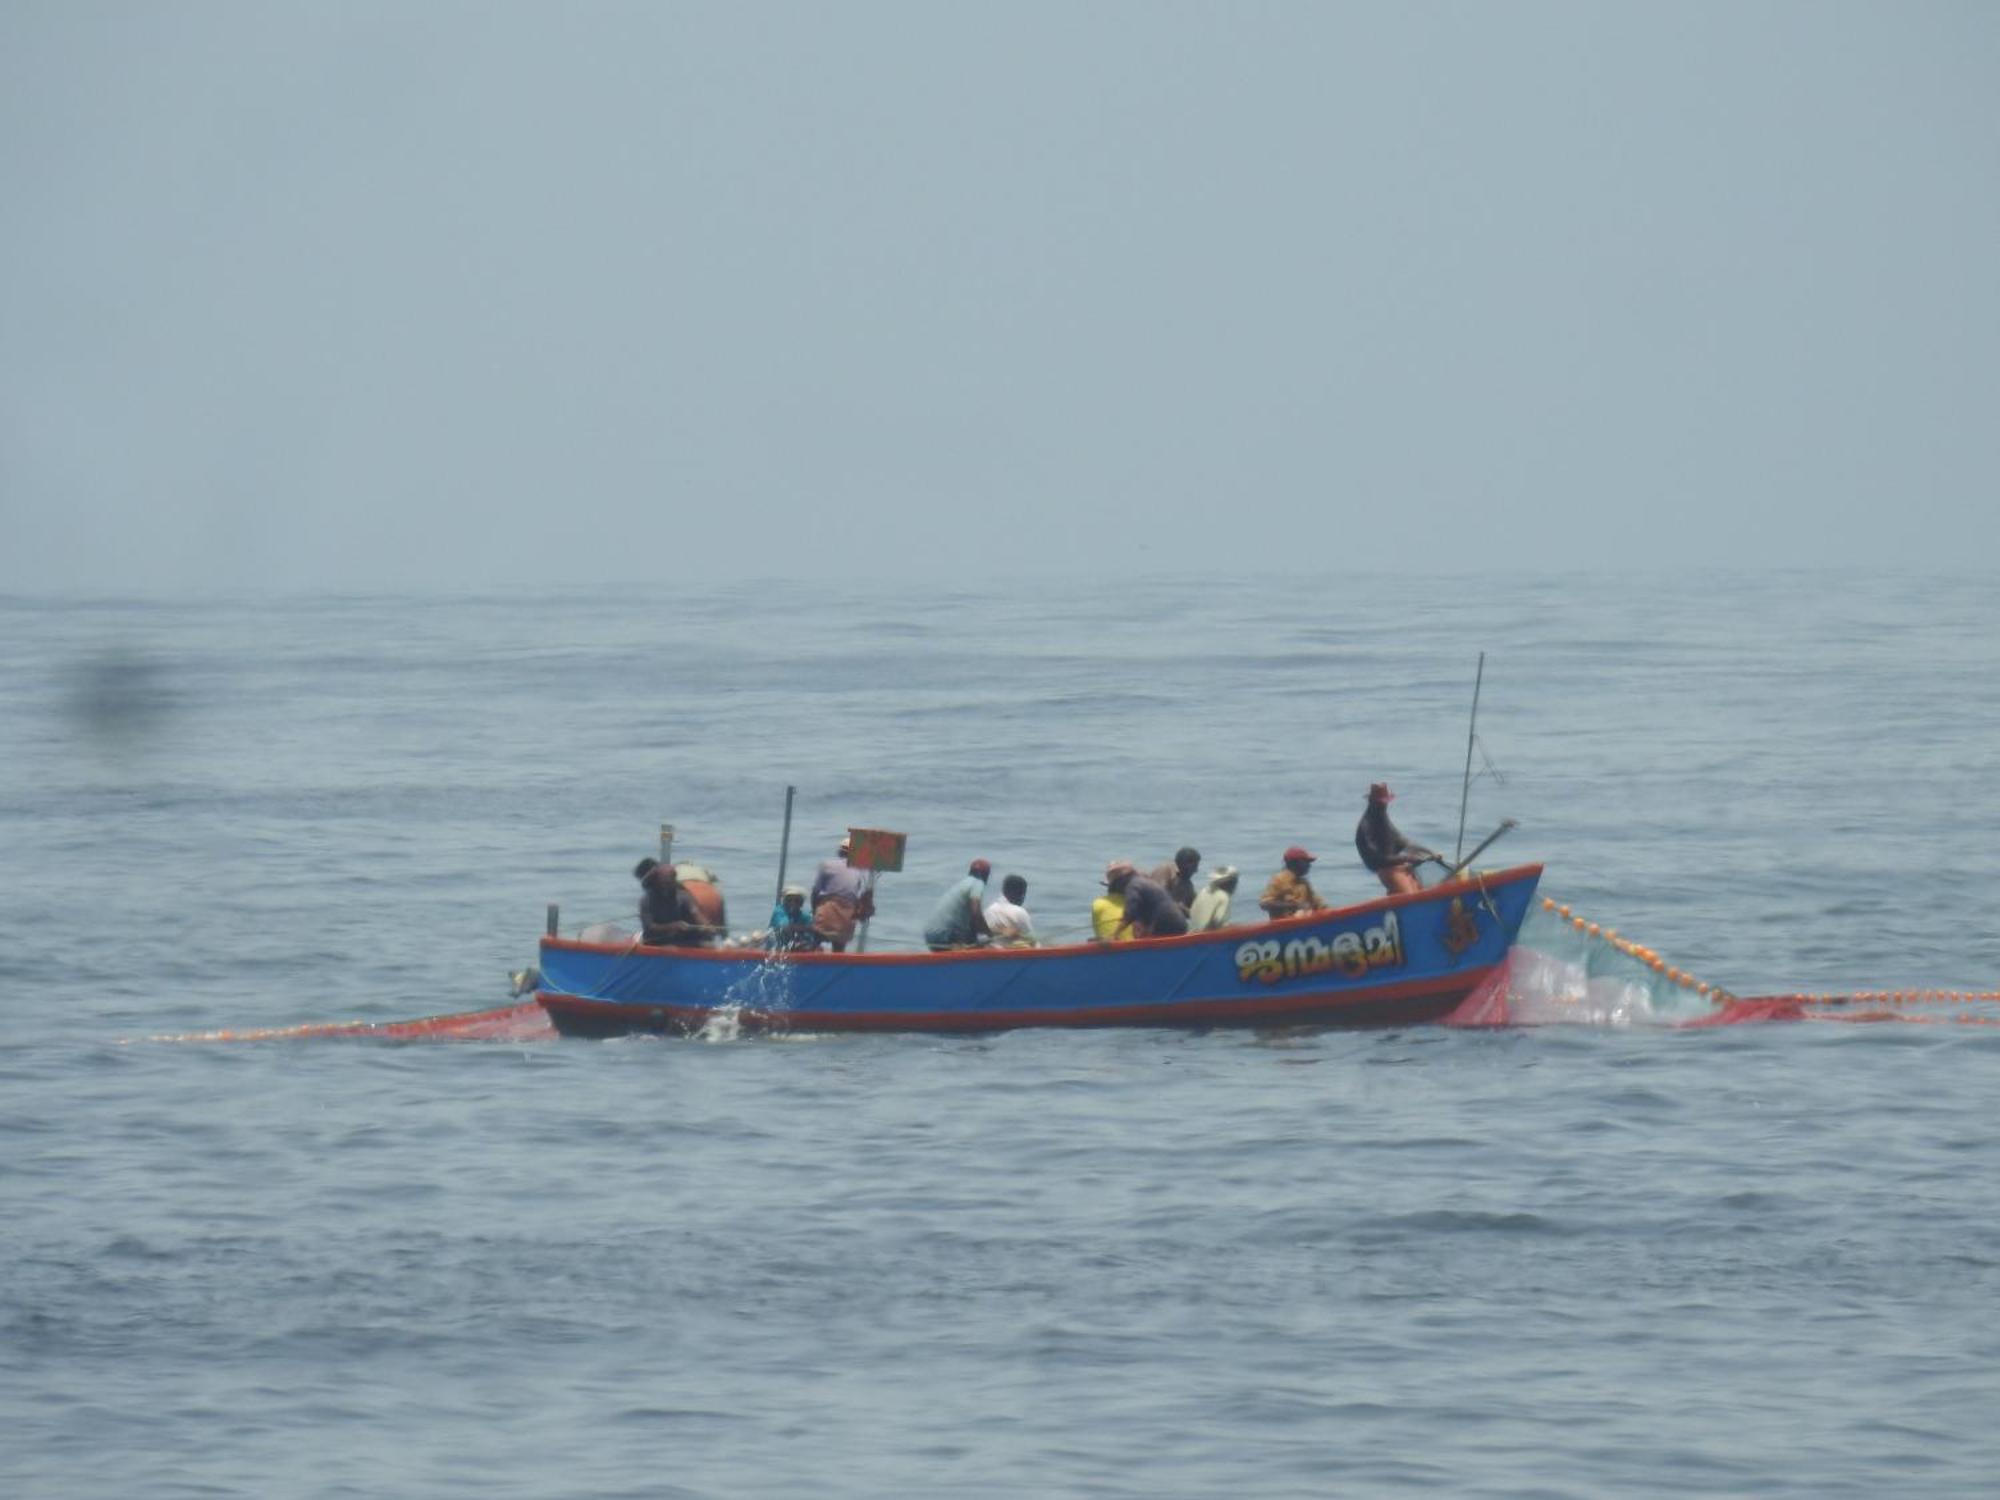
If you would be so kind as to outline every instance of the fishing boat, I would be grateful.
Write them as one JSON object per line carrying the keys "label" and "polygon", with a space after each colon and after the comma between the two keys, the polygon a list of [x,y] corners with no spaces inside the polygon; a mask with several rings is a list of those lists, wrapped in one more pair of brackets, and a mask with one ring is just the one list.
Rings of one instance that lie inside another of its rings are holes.
{"label": "fishing boat", "polygon": [[540,944],[538,1002],[562,1035],[603,1038],[639,1032],[694,1033],[720,1020],[748,1032],[994,1032],[1025,1027],[1397,1026],[1435,1021],[1449,1014],[1502,964],[1534,899],[1543,867],[1534,864],[1458,877],[1428,889],[1348,907],[1171,938],[1036,948],[983,948],[920,954],[840,953],[656,947],[545,937]]}

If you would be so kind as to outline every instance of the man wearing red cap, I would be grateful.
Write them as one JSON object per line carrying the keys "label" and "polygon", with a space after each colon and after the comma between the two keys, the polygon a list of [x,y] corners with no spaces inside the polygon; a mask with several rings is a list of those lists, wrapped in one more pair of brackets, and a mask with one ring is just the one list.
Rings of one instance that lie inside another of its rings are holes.
{"label": "man wearing red cap", "polygon": [[991,867],[987,860],[980,858],[970,862],[968,873],[946,891],[925,929],[925,940],[933,952],[980,945],[991,940],[991,933],[984,915],[983,904],[986,883]]}
{"label": "man wearing red cap", "polygon": [[1260,907],[1274,919],[1291,916],[1304,912],[1324,909],[1325,905],[1318,897],[1306,876],[1317,857],[1301,846],[1293,845],[1284,852],[1285,868],[1272,876],[1259,900]]}
{"label": "man wearing red cap", "polygon": [[1386,806],[1395,796],[1386,783],[1371,784],[1366,809],[1356,828],[1356,844],[1361,860],[1368,869],[1375,873],[1391,894],[1413,893],[1424,888],[1415,867],[1426,860],[1438,858],[1433,852],[1406,839],[1389,818]]}

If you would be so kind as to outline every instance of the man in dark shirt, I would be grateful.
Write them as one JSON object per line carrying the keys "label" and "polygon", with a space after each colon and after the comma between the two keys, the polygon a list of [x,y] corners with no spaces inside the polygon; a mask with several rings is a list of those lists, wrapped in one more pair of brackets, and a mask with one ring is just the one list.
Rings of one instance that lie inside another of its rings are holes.
{"label": "man in dark shirt", "polygon": [[641,941],[648,946],[708,946],[715,933],[704,921],[702,913],[691,894],[680,886],[676,869],[649,857],[641,860],[634,868],[634,875],[643,885],[639,913],[642,930]]}
{"label": "man in dark shirt", "polygon": [[1125,881],[1123,888],[1125,904],[1122,925],[1130,927],[1135,937],[1166,937],[1184,934],[1188,931],[1187,917],[1166,887],[1153,878],[1135,874]]}
{"label": "man in dark shirt", "polygon": [[1172,861],[1164,864],[1152,872],[1151,879],[1164,886],[1185,915],[1191,908],[1197,894],[1191,877],[1199,867],[1201,858],[1199,851],[1191,847],[1182,847],[1176,853]]}
{"label": "man in dark shirt", "polygon": [[1413,893],[1424,888],[1415,866],[1437,857],[1431,850],[1407,840],[1389,818],[1387,808],[1394,795],[1386,784],[1377,783],[1370,786],[1368,804],[1355,832],[1357,849],[1364,865],[1378,877],[1391,894]]}

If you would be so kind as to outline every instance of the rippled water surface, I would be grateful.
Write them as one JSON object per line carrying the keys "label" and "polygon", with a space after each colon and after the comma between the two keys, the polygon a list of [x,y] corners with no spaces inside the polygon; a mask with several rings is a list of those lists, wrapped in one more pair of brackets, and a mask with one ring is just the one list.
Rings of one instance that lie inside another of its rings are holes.
{"label": "rippled water surface", "polygon": [[775,884],[785,785],[798,786],[794,875],[851,823],[908,830],[910,867],[886,886],[878,942],[912,942],[937,893],[974,853],[1026,875],[1044,929],[1080,927],[1102,863],[1192,844],[1262,880],[1286,843],[1315,845],[1323,894],[1367,897],[1350,838],[1367,782],[1392,780],[1403,827],[1434,845],[1455,839],[1473,663],[1488,652],[1467,843],[1508,815],[1522,824],[1495,852],[1547,862],[1546,891],[1735,992],[2000,986],[2000,644],[1983,579],[1717,576],[1706,580],[1199,580],[868,598],[826,584],[586,600],[0,601],[0,1255],[0,1492],[30,1496],[649,1495],[1972,1495],[1998,1473],[2000,1027],[1939,1023],[1201,1035],[1161,1032],[620,1043],[155,1043],[154,1035],[496,1007],[555,900],[567,926],[631,911],[630,865],[672,821],[681,853],[720,870],[739,924],[761,916]]}

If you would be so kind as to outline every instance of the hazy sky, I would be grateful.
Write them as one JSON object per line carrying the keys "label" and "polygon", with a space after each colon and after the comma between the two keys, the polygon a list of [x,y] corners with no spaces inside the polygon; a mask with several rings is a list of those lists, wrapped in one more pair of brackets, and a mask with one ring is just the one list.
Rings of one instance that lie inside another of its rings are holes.
{"label": "hazy sky", "polygon": [[1447,4],[173,4],[0,2],[0,588],[455,587],[750,575],[1399,568],[1871,563],[1993,567],[2000,495],[2000,4]]}

